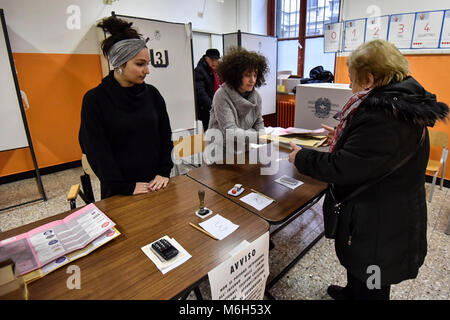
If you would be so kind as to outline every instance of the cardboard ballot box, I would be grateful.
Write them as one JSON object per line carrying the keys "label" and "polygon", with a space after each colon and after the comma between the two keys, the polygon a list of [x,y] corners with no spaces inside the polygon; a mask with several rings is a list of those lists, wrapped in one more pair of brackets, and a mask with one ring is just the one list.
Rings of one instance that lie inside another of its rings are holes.
{"label": "cardboard ballot box", "polygon": [[22,278],[17,278],[14,273],[14,264],[10,258],[8,260],[0,262],[0,300],[28,300],[28,295],[27,286]]}
{"label": "cardboard ballot box", "polygon": [[341,110],[344,105],[352,95],[352,92],[348,84],[332,83],[316,83],[312,84],[301,84],[297,86],[296,93],[295,122],[295,128],[314,129],[320,128],[320,124],[324,124],[333,127],[337,126],[339,122],[332,117]]}

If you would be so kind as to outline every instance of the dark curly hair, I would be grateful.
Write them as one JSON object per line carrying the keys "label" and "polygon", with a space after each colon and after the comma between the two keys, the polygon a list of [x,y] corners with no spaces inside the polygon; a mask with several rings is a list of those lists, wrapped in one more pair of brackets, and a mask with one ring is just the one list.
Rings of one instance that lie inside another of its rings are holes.
{"label": "dark curly hair", "polygon": [[105,57],[107,57],[110,49],[116,42],[127,39],[132,39],[134,38],[139,39],[142,35],[138,33],[135,29],[131,27],[133,23],[118,18],[114,16],[112,16],[102,20],[102,21],[97,24],[97,27],[102,28],[104,32],[107,32],[111,35],[102,41],[101,48],[103,53]]}
{"label": "dark curly hair", "polygon": [[261,87],[265,82],[265,76],[269,70],[266,57],[256,52],[248,51],[240,47],[231,47],[226,55],[223,56],[222,61],[218,64],[217,72],[222,81],[228,84],[237,90],[241,85],[243,74],[247,71],[256,71],[257,77],[255,87]]}

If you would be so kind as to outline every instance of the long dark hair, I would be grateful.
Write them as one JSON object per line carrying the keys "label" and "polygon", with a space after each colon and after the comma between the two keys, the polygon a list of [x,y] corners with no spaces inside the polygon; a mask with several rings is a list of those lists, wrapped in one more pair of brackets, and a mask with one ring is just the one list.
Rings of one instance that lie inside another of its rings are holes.
{"label": "long dark hair", "polygon": [[142,35],[137,32],[132,26],[132,22],[128,22],[119,18],[112,16],[102,20],[102,21],[97,24],[97,27],[102,28],[104,32],[106,32],[111,35],[102,41],[101,48],[104,56],[107,57],[110,49],[116,42],[127,39],[132,39],[134,38],[139,39]]}

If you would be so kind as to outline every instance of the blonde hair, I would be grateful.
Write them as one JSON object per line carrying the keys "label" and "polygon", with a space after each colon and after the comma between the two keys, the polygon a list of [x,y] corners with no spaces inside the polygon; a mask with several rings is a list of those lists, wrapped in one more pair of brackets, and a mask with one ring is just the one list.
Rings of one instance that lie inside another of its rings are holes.
{"label": "blonde hair", "polygon": [[353,72],[354,78],[354,82],[361,85],[367,82],[369,73],[373,75],[374,79],[374,86],[379,87],[384,86],[392,82],[399,82],[408,76],[409,70],[409,66],[407,60],[396,47],[395,45],[384,40],[375,40],[363,44],[353,51],[348,58],[347,63],[350,71]]}

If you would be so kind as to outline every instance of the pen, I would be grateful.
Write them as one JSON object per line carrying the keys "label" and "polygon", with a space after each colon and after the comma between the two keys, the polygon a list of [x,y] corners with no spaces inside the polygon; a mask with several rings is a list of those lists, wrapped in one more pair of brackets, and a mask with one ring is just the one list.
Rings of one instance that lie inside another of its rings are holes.
{"label": "pen", "polygon": [[249,189],[252,191],[266,198],[275,202],[276,202],[276,200],[265,195],[253,189]]}
{"label": "pen", "polygon": [[217,238],[208,232],[201,228],[190,222],[189,225],[190,225],[201,232],[207,235],[216,240],[218,240],[218,238]]}

